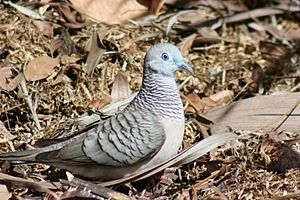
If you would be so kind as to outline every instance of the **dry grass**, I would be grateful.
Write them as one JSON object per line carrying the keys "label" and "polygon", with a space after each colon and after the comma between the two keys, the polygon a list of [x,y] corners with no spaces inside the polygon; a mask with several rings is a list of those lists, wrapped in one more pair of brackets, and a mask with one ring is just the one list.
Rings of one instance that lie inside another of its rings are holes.
{"label": "dry grass", "polygon": [[[160,27],[165,27],[168,21],[163,19],[155,25],[141,26],[131,23],[124,25],[108,25],[92,23],[78,31],[71,31],[71,38],[77,50],[77,56],[83,59],[77,62],[79,67],[83,64],[87,54],[84,50],[87,41],[94,31],[105,30],[104,39],[117,48],[117,54],[106,52],[94,71],[93,76],[89,77],[79,68],[63,65],[56,67],[53,73],[46,79],[38,81],[25,83],[30,98],[34,107],[36,102],[36,114],[43,131],[39,131],[34,121],[24,91],[20,86],[11,92],[0,90],[0,119],[6,127],[16,138],[11,142],[0,143],[0,149],[5,152],[24,148],[24,142],[33,145],[41,138],[52,138],[58,134],[68,134],[72,128],[73,120],[90,111],[88,105],[92,99],[99,99],[105,95],[109,95],[114,78],[124,62],[127,62],[126,73],[129,78],[132,91],[137,91],[141,84],[143,58],[148,47],[156,43],[165,42],[179,42],[183,40],[182,35],[174,33],[171,37],[167,37]],[[235,146],[221,148],[192,164],[176,169],[175,173],[165,173],[163,180],[151,180],[114,188],[141,199],[165,198],[176,199],[255,199],[278,198],[290,194],[297,193],[290,198],[300,198],[300,170],[290,170],[282,174],[278,174],[273,171],[269,171],[262,160],[257,147],[265,133],[252,133],[243,132],[247,138]],[[238,38],[238,43],[228,43],[222,42],[214,44],[198,45],[202,49],[192,51],[185,57],[194,66],[195,76],[181,86],[181,91],[185,96],[193,92],[206,96],[228,89],[233,90],[237,98],[256,95],[248,90],[243,90],[243,79],[251,77],[251,70],[248,65],[255,61],[265,68],[269,66],[270,61],[264,58],[260,52],[258,42],[254,41],[243,30],[243,25],[236,25],[225,26],[221,32],[222,36],[232,36]],[[31,20],[12,9],[5,8],[0,3],[0,60],[7,66],[12,67],[14,76],[23,71],[27,63],[34,58],[43,55],[50,55],[49,48],[53,39],[45,37],[32,25]],[[65,175],[52,168],[42,165],[12,167],[8,169],[4,163],[1,170],[16,176],[20,176],[37,181],[42,180],[49,180],[56,181]],[[187,118],[184,146],[187,146],[203,138],[195,121],[198,116],[191,114]],[[266,94],[276,91],[290,91],[295,85],[295,78],[288,78],[274,79],[270,77],[266,80],[269,84],[269,88],[265,89]],[[13,194],[21,197],[38,196],[42,195],[27,189],[13,188]],[[280,17],[279,24],[284,30],[300,24]],[[61,69],[68,79],[55,85],[51,85]],[[225,77],[221,75],[211,79],[209,75],[218,69],[227,69]],[[189,75],[179,72],[176,77],[178,84],[183,83]],[[298,133],[286,135],[285,139],[292,139],[299,138]],[[294,70],[282,72],[285,77],[294,76]],[[219,165],[208,162],[211,160],[221,160]],[[250,47],[255,50],[249,54],[244,52]],[[299,151],[299,143],[292,146]],[[4,52],[8,52],[9,56],[3,59]],[[207,9],[202,12],[212,12]]]}

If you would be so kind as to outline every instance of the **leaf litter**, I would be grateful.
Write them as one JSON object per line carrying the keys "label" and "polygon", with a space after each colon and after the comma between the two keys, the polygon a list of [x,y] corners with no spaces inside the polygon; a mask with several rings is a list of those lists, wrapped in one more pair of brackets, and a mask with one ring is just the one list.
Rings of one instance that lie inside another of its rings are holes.
{"label": "leaf litter", "polygon": [[[46,139],[60,138],[71,134],[90,123],[112,115],[129,102],[133,95],[126,99],[128,95],[137,91],[141,84],[143,58],[147,49],[153,44],[161,42],[172,42],[178,44],[188,61],[194,66],[195,76],[190,76],[183,72],[177,72],[176,79],[179,85],[186,115],[186,125],[183,145],[184,149],[200,141],[211,140],[211,121],[202,113],[221,105],[259,95],[271,94],[280,91],[299,91],[299,38],[296,33],[300,31],[299,20],[299,1],[294,1],[287,7],[287,2],[269,1],[259,5],[250,1],[198,1],[178,4],[173,1],[155,1],[138,12],[148,14],[148,7],[157,15],[153,17],[140,19],[140,24],[129,15],[116,15],[116,18],[99,18],[103,21],[122,24],[113,25],[91,22],[86,17],[98,17],[92,9],[79,10],[63,2],[50,1],[20,5],[44,16],[47,21],[33,22],[25,14],[0,2],[0,58],[1,62],[0,87],[1,114],[0,121],[6,126],[1,131],[1,151],[10,151],[32,148],[41,138]],[[239,142],[225,144],[214,150],[209,149],[206,154],[189,164],[173,168],[169,167],[163,172],[153,178],[112,187],[114,191],[138,199],[210,199],[246,199],[287,198],[296,199],[300,197],[299,181],[300,175],[297,163],[283,172],[274,169],[274,161],[281,167],[282,152],[287,152],[297,159],[299,149],[299,131],[284,130],[277,132],[255,130],[238,130],[227,127],[228,131],[235,131],[239,138]],[[97,199],[99,195],[108,198],[117,198],[117,193],[113,196],[97,193],[100,188],[88,181],[68,180],[65,171],[43,165],[21,166],[12,166],[4,162],[1,167],[3,173],[0,177],[3,183],[11,182],[1,191],[7,196],[20,197],[29,199],[35,197],[68,198],[85,197]],[[32,60],[43,57],[55,59],[55,65],[45,61],[28,71],[28,66]],[[78,118],[97,116],[94,120],[88,120],[82,124]],[[129,2],[122,10],[139,9]],[[180,14],[181,11],[187,15],[199,13],[199,19]],[[124,99],[116,104],[107,104],[114,99]],[[90,38],[97,38],[96,43],[89,44]],[[197,13],[183,9],[198,9]],[[267,135],[277,138],[269,141]],[[283,15],[287,10],[291,16]],[[98,44],[97,48],[86,48]],[[83,3],[78,1],[70,1],[74,6],[76,2]],[[28,79],[24,80],[23,72]],[[87,189],[94,192],[83,192]],[[96,9],[97,14],[102,9]],[[33,188],[36,192],[26,188]]]}

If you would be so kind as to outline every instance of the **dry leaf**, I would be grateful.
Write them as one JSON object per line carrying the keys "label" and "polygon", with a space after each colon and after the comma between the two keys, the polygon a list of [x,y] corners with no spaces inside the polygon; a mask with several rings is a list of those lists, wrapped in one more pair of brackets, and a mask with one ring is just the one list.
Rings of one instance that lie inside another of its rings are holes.
{"label": "dry leaf", "polygon": [[147,1],[142,1],[130,0],[116,0],[112,1],[102,0],[84,0],[86,1],[78,0],[70,0],[71,3],[76,10],[81,13],[94,20],[111,24],[116,24],[125,22],[130,19],[134,19],[143,16],[147,14],[150,6],[151,2]]}
{"label": "dry leaf", "polygon": [[0,75],[1,73],[0,80],[0,87],[5,90],[7,89],[7,83],[6,79],[12,76],[12,74],[11,67],[2,67],[4,68],[0,68]]}
{"label": "dry leaf", "polygon": [[60,3],[59,6],[59,8],[62,13],[68,21],[74,24],[77,24],[76,17],[74,13],[72,13],[71,9],[69,4],[65,3]]}
{"label": "dry leaf", "polygon": [[0,69],[0,75],[1,73],[0,80],[0,88],[1,88],[7,91],[11,91],[14,90],[21,81],[23,77],[23,74],[21,73],[19,73],[16,77],[9,81],[7,79],[11,77],[12,75],[11,67],[3,67],[1,68]]}
{"label": "dry leaf", "polygon": [[212,101],[213,102],[215,103],[214,106],[215,104],[214,108],[217,105],[225,104],[229,102],[233,99],[234,95],[234,92],[230,90],[224,90],[226,91],[221,91],[215,94],[214,94],[209,97]]}
{"label": "dry leaf", "polygon": [[125,99],[130,96],[131,93],[130,88],[129,82],[126,73],[122,70],[120,70],[117,75],[113,83],[112,87],[111,96],[113,100],[118,100]]}
{"label": "dry leaf", "polygon": [[0,143],[2,143],[10,141],[17,137],[17,136],[12,135],[6,128],[2,121],[0,121]]}
{"label": "dry leaf", "polygon": [[[211,126],[211,133],[215,134],[226,131],[229,127],[233,130],[258,130],[269,131],[275,128],[280,127],[276,131],[300,131],[300,104],[299,106],[300,98],[300,93],[287,93],[285,94],[273,95],[269,95],[259,96],[231,103],[231,104],[224,106],[217,107],[207,112],[205,115],[208,119],[214,122]],[[285,116],[292,111],[291,115]]]}
{"label": "dry leaf", "polygon": [[178,20],[182,22],[188,22],[188,25],[192,27],[197,27],[197,24],[199,24],[207,20],[207,14],[203,12],[194,12],[190,13],[187,13],[179,17]]}
{"label": "dry leaf", "polygon": [[177,45],[183,55],[189,54],[187,53],[190,51],[193,44],[194,40],[195,39],[197,35],[195,34],[193,34],[189,36],[183,39],[184,40]]}
{"label": "dry leaf", "polygon": [[48,77],[54,68],[59,64],[58,60],[47,56],[41,56],[30,61],[27,66],[24,74],[27,81],[35,81],[43,79]]}
{"label": "dry leaf", "polygon": [[43,33],[43,35],[47,36],[52,38],[54,34],[53,28],[53,24],[52,22],[44,21],[37,20],[33,20],[33,24],[37,27],[39,31]]}
{"label": "dry leaf", "polygon": [[77,62],[77,61],[81,59],[82,58],[77,57],[74,55],[75,56],[62,55],[61,58],[61,63],[65,65],[73,64]]}
{"label": "dry leaf", "polygon": [[275,59],[275,60],[279,60],[289,58],[291,54],[291,51],[285,46],[280,44],[276,44],[269,42],[262,41],[259,43],[259,47],[262,55],[265,59],[271,60],[271,61]]}
{"label": "dry leaf", "polygon": [[86,49],[89,49],[88,57],[87,58],[87,63],[85,67],[84,65],[84,70],[88,75],[92,75],[93,72],[95,68],[99,62],[103,55],[106,50],[106,49],[102,42],[102,38],[99,37],[100,34],[95,32],[94,32],[90,39],[88,41],[86,45]]}
{"label": "dry leaf", "polygon": [[88,107],[97,109],[97,110],[102,108],[103,107],[107,105],[112,101],[112,97],[109,95],[105,95],[100,99],[92,100],[88,105]]}
{"label": "dry leaf", "polygon": [[206,97],[204,98],[200,98],[197,94],[193,93],[190,94],[186,96],[186,97],[191,105],[188,107],[187,112],[196,113],[194,112],[199,113],[199,112],[201,113],[205,112],[209,109],[214,107],[217,106],[217,103],[212,100],[211,99]]}
{"label": "dry leaf", "polygon": [[12,196],[12,194],[8,191],[6,186],[1,184],[0,187],[0,196],[2,200],[7,200],[11,198]]}
{"label": "dry leaf", "polygon": [[50,49],[51,56],[54,56],[54,53],[62,46],[62,42],[60,38],[55,38],[50,44],[49,51]]}
{"label": "dry leaf", "polygon": [[201,27],[203,28],[199,28],[198,31],[199,35],[196,37],[195,42],[196,43],[201,43],[216,42],[220,42],[222,39],[217,32],[209,27]]}
{"label": "dry leaf", "polygon": [[165,4],[166,0],[152,0],[151,2],[151,6],[150,11],[156,15],[159,13],[164,4]]}

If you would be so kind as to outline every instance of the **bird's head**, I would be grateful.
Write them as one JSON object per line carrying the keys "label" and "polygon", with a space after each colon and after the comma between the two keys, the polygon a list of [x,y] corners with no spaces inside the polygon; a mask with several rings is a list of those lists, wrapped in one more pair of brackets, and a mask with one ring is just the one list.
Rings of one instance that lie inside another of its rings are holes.
{"label": "bird's head", "polygon": [[162,43],[164,44],[158,44],[151,47],[148,51],[145,58],[145,71],[149,71],[150,72],[159,74],[168,77],[173,77],[176,70],[184,70],[193,73],[193,70],[191,66],[185,62],[183,57],[181,53],[177,47],[171,44],[167,43]]}

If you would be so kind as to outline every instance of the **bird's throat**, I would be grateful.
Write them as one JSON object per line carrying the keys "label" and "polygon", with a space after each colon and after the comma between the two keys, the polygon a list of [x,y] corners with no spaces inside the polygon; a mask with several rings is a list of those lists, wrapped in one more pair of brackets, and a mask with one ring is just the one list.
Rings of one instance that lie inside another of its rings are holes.
{"label": "bird's throat", "polygon": [[146,108],[158,115],[165,117],[172,118],[183,118],[183,109],[182,102],[180,96],[174,77],[169,77],[161,76],[157,74],[152,74],[148,76],[144,76],[144,78],[140,92],[138,94],[134,100],[135,103],[141,107]]}

